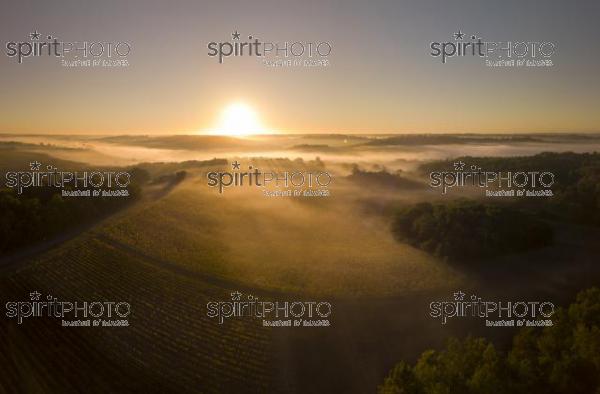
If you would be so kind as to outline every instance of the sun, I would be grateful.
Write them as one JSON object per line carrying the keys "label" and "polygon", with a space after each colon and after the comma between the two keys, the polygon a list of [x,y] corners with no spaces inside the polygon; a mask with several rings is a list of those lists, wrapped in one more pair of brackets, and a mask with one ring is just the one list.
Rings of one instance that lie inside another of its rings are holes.
{"label": "sun", "polygon": [[223,111],[218,124],[214,131],[215,134],[229,136],[246,136],[248,135],[264,133],[265,131],[259,120],[256,112],[249,106],[244,103],[239,102],[228,105]]}

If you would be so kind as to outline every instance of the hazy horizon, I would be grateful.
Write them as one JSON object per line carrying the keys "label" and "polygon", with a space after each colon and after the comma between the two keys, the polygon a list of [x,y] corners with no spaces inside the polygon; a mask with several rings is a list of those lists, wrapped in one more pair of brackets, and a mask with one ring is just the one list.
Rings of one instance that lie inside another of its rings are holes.
{"label": "hazy horizon", "polygon": [[463,132],[459,131],[399,132],[357,131],[323,131],[301,132],[268,132],[243,135],[225,135],[217,133],[181,132],[170,133],[166,132],[130,131],[122,132],[118,131],[108,132],[94,132],[74,133],[52,132],[30,132],[24,133],[5,131],[0,131],[0,135],[7,136],[116,136],[169,136],[173,137],[178,136],[198,136],[236,138],[240,139],[249,138],[255,136],[290,136],[319,135],[323,136],[330,135],[378,136],[423,135],[473,135],[492,136],[499,135],[503,136],[518,135],[589,135],[600,134],[600,130],[578,131],[574,130],[572,131],[516,131],[494,132],[481,132],[473,131]]}

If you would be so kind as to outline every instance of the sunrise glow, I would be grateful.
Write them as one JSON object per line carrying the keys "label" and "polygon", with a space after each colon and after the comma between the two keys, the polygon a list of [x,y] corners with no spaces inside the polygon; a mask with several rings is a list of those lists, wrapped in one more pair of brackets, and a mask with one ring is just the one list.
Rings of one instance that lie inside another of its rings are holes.
{"label": "sunrise glow", "polygon": [[237,102],[229,105],[222,111],[217,126],[213,129],[209,131],[209,134],[228,136],[244,136],[263,133],[266,131],[260,122],[256,111],[247,104],[241,102]]}

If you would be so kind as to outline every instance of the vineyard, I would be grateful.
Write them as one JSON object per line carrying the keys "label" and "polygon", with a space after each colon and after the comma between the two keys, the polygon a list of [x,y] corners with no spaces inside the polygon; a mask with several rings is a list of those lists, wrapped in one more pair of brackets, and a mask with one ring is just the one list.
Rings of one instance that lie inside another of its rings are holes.
{"label": "vineyard", "polygon": [[342,195],[332,203],[307,204],[293,199],[268,198],[253,190],[230,191],[222,195],[208,190],[199,177],[180,186],[166,197],[131,214],[119,221],[107,225],[104,234],[111,239],[181,267],[257,287],[288,292],[350,297],[365,295],[388,295],[409,290],[421,290],[458,282],[458,276],[438,261],[410,246],[397,243],[389,232],[387,224],[354,211],[351,202],[344,202]]}
{"label": "vineyard", "polygon": [[[319,367],[318,358],[323,366],[349,359],[343,349],[336,346],[339,331],[318,329],[291,331],[262,327],[260,319],[234,318],[220,324],[207,316],[207,302],[228,301],[232,291],[279,300],[297,297],[334,301],[335,315],[355,309],[354,302],[371,297],[397,296],[407,292],[443,288],[463,279],[433,257],[410,246],[397,243],[380,217],[365,215],[354,200],[356,186],[339,180],[338,198],[316,200],[268,198],[251,189],[228,190],[223,195],[206,186],[205,171],[224,167],[221,160],[175,164],[148,164],[144,167],[154,179],[167,179],[147,185],[141,199],[49,250],[34,253],[1,268],[0,295],[5,302],[29,301],[32,292],[73,302],[82,301],[126,302],[131,305],[128,327],[62,327],[60,318],[28,317],[19,325],[15,319],[2,319],[0,323],[0,383],[0,392],[16,389],[29,392],[120,392],[143,390],[153,392],[267,392],[278,386],[300,393],[308,383],[302,376],[320,374],[320,385],[328,385],[327,368]],[[356,336],[368,336],[369,316],[340,321],[349,342]],[[320,162],[257,159],[262,168],[324,165]],[[170,174],[183,170],[187,173],[184,181],[169,185]],[[13,164],[26,162],[26,154],[14,152]],[[370,386],[380,376],[371,376],[364,384]],[[328,355],[320,352],[320,346],[329,347]],[[368,313],[374,317],[383,305]]]}
{"label": "vineyard", "polygon": [[[220,326],[206,317],[205,304],[211,300],[228,298],[229,293],[202,281],[189,279],[114,248],[97,238],[95,233],[90,233],[65,245],[12,276],[2,280],[1,291],[3,300],[28,300],[29,293],[35,291],[68,300],[115,300],[128,302],[133,306],[128,328],[60,328],[60,319],[29,318],[16,328],[14,321],[2,320],[1,334],[5,368],[0,371],[2,382],[12,382],[22,388],[36,387],[43,391],[60,387],[62,392],[77,391],[87,387],[95,387],[99,393],[137,386],[175,392],[196,387],[200,392],[223,392],[224,388],[253,386],[256,391],[264,391],[271,382],[264,366],[270,363],[269,334],[252,320],[234,320]],[[48,373],[50,367],[72,372],[58,375]],[[95,377],[98,382],[89,382],[90,377]]]}

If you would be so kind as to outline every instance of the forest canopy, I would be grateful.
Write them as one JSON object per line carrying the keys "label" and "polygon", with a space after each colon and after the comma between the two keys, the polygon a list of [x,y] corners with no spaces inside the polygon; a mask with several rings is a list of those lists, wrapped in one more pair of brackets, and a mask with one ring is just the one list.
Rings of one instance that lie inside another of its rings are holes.
{"label": "forest canopy", "polygon": [[434,204],[426,202],[402,209],[395,214],[392,225],[392,231],[396,239],[424,250],[437,256],[454,260],[470,260],[497,256],[545,246],[552,242],[553,232],[550,226],[529,214],[504,206],[486,204],[463,199]]}
{"label": "forest canopy", "polygon": [[512,346],[507,352],[502,352],[484,338],[450,339],[445,348],[439,351],[429,350],[423,352],[414,366],[404,362],[397,363],[379,389],[379,394],[431,394],[435,393],[456,394],[501,393],[528,394],[538,393],[549,394],[588,394],[600,392],[600,289],[592,288],[579,293],[575,302],[565,309],[559,308],[553,318],[553,326],[540,328],[523,327],[514,338]]}

